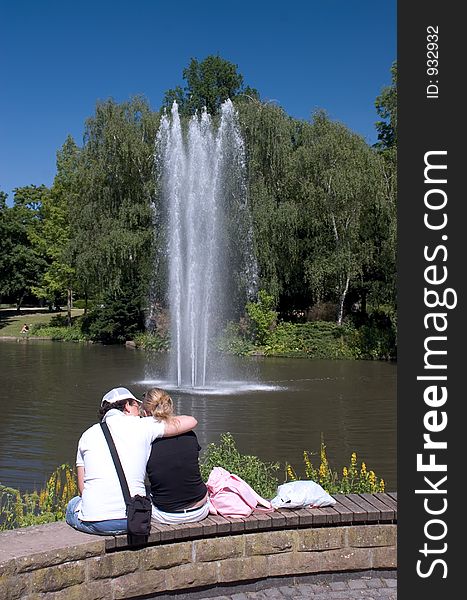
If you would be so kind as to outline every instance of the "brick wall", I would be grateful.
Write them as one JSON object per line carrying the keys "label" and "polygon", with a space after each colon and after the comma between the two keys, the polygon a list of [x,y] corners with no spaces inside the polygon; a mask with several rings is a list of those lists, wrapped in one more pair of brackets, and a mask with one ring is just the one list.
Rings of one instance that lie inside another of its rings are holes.
{"label": "brick wall", "polygon": [[7,600],[23,599],[28,600],[87,600],[133,598],[146,594],[287,575],[374,569],[396,569],[396,524],[375,524],[298,528],[271,531],[231,534],[221,537],[165,542],[135,550],[109,550],[108,538],[101,538],[74,531],[64,523],[55,523],[47,525],[0,533],[0,598]]}

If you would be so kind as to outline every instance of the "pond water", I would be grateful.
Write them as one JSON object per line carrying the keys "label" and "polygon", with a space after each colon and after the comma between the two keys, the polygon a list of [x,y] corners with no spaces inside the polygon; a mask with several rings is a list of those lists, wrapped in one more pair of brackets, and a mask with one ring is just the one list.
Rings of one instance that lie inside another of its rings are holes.
{"label": "pond water", "polygon": [[[387,491],[396,491],[396,364],[367,361],[324,361],[320,360],[250,357],[233,359],[234,379],[221,383],[220,388],[195,391],[171,389],[171,394],[178,414],[194,414],[199,423],[196,430],[201,446],[218,441],[221,433],[232,432],[241,453],[254,454],[267,461],[289,462],[301,470],[303,450],[319,453],[311,460],[318,467],[320,441],[323,435],[331,467],[339,469],[349,463],[352,452],[379,476],[385,478]],[[126,386],[137,396],[153,385],[169,387],[163,380],[167,367],[167,356],[121,347],[26,340],[0,343],[0,483],[27,491],[40,487],[58,465],[65,462],[74,463],[77,443],[82,432],[96,421],[100,399],[111,387]]]}

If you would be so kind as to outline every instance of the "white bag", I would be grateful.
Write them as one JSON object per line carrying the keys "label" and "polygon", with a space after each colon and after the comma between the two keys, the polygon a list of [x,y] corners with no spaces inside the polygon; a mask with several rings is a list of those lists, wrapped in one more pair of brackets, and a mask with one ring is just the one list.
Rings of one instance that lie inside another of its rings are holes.
{"label": "white bag", "polygon": [[271,504],[275,509],[280,508],[294,508],[317,507],[330,506],[335,504],[336,500],[331,496],[317,483],[311,480],[303,480],[289,482],[278,486],[276,497],[271,500]]}

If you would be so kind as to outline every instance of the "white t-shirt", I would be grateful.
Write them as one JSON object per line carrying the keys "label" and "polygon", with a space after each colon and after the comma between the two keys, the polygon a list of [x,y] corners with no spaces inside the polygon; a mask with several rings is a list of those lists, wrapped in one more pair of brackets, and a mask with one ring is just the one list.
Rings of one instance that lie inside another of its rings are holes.
{"label": "white t-shirt", "polygon": [[[76,465],[84,468],[84,486],[81,505],[78,516],[82,521],[94,521],[126,518],[125,504],[118,476],[105,438],[100,424],[95,424],[83,433],[78,444]],[[128,484],[131,496],[137,494],[146,495],[145,482],[146,466],[153,441],[164,434],[164,424],[151,417],[141,418],[127,415],[116,409],[111,409],[104,417],[113,438]]]}

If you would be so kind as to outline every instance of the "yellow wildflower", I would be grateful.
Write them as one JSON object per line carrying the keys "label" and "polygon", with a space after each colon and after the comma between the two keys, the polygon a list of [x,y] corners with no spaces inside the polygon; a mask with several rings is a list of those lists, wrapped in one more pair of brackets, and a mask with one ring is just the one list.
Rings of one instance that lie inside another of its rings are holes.
{"label": "yellow wildflower", "polygon": [[293,469],[290,464],[287,463],[286,470],[287,477],[292,481],[296,480],[297,478],[295,473]]}
{"label": "yellow wildflower", "polygon": [[46,490],[44,489],[45,490],[41,490],[39,496],[39,502],[38,500],[39,505],[41,508],[45,506],[46,500]]}

